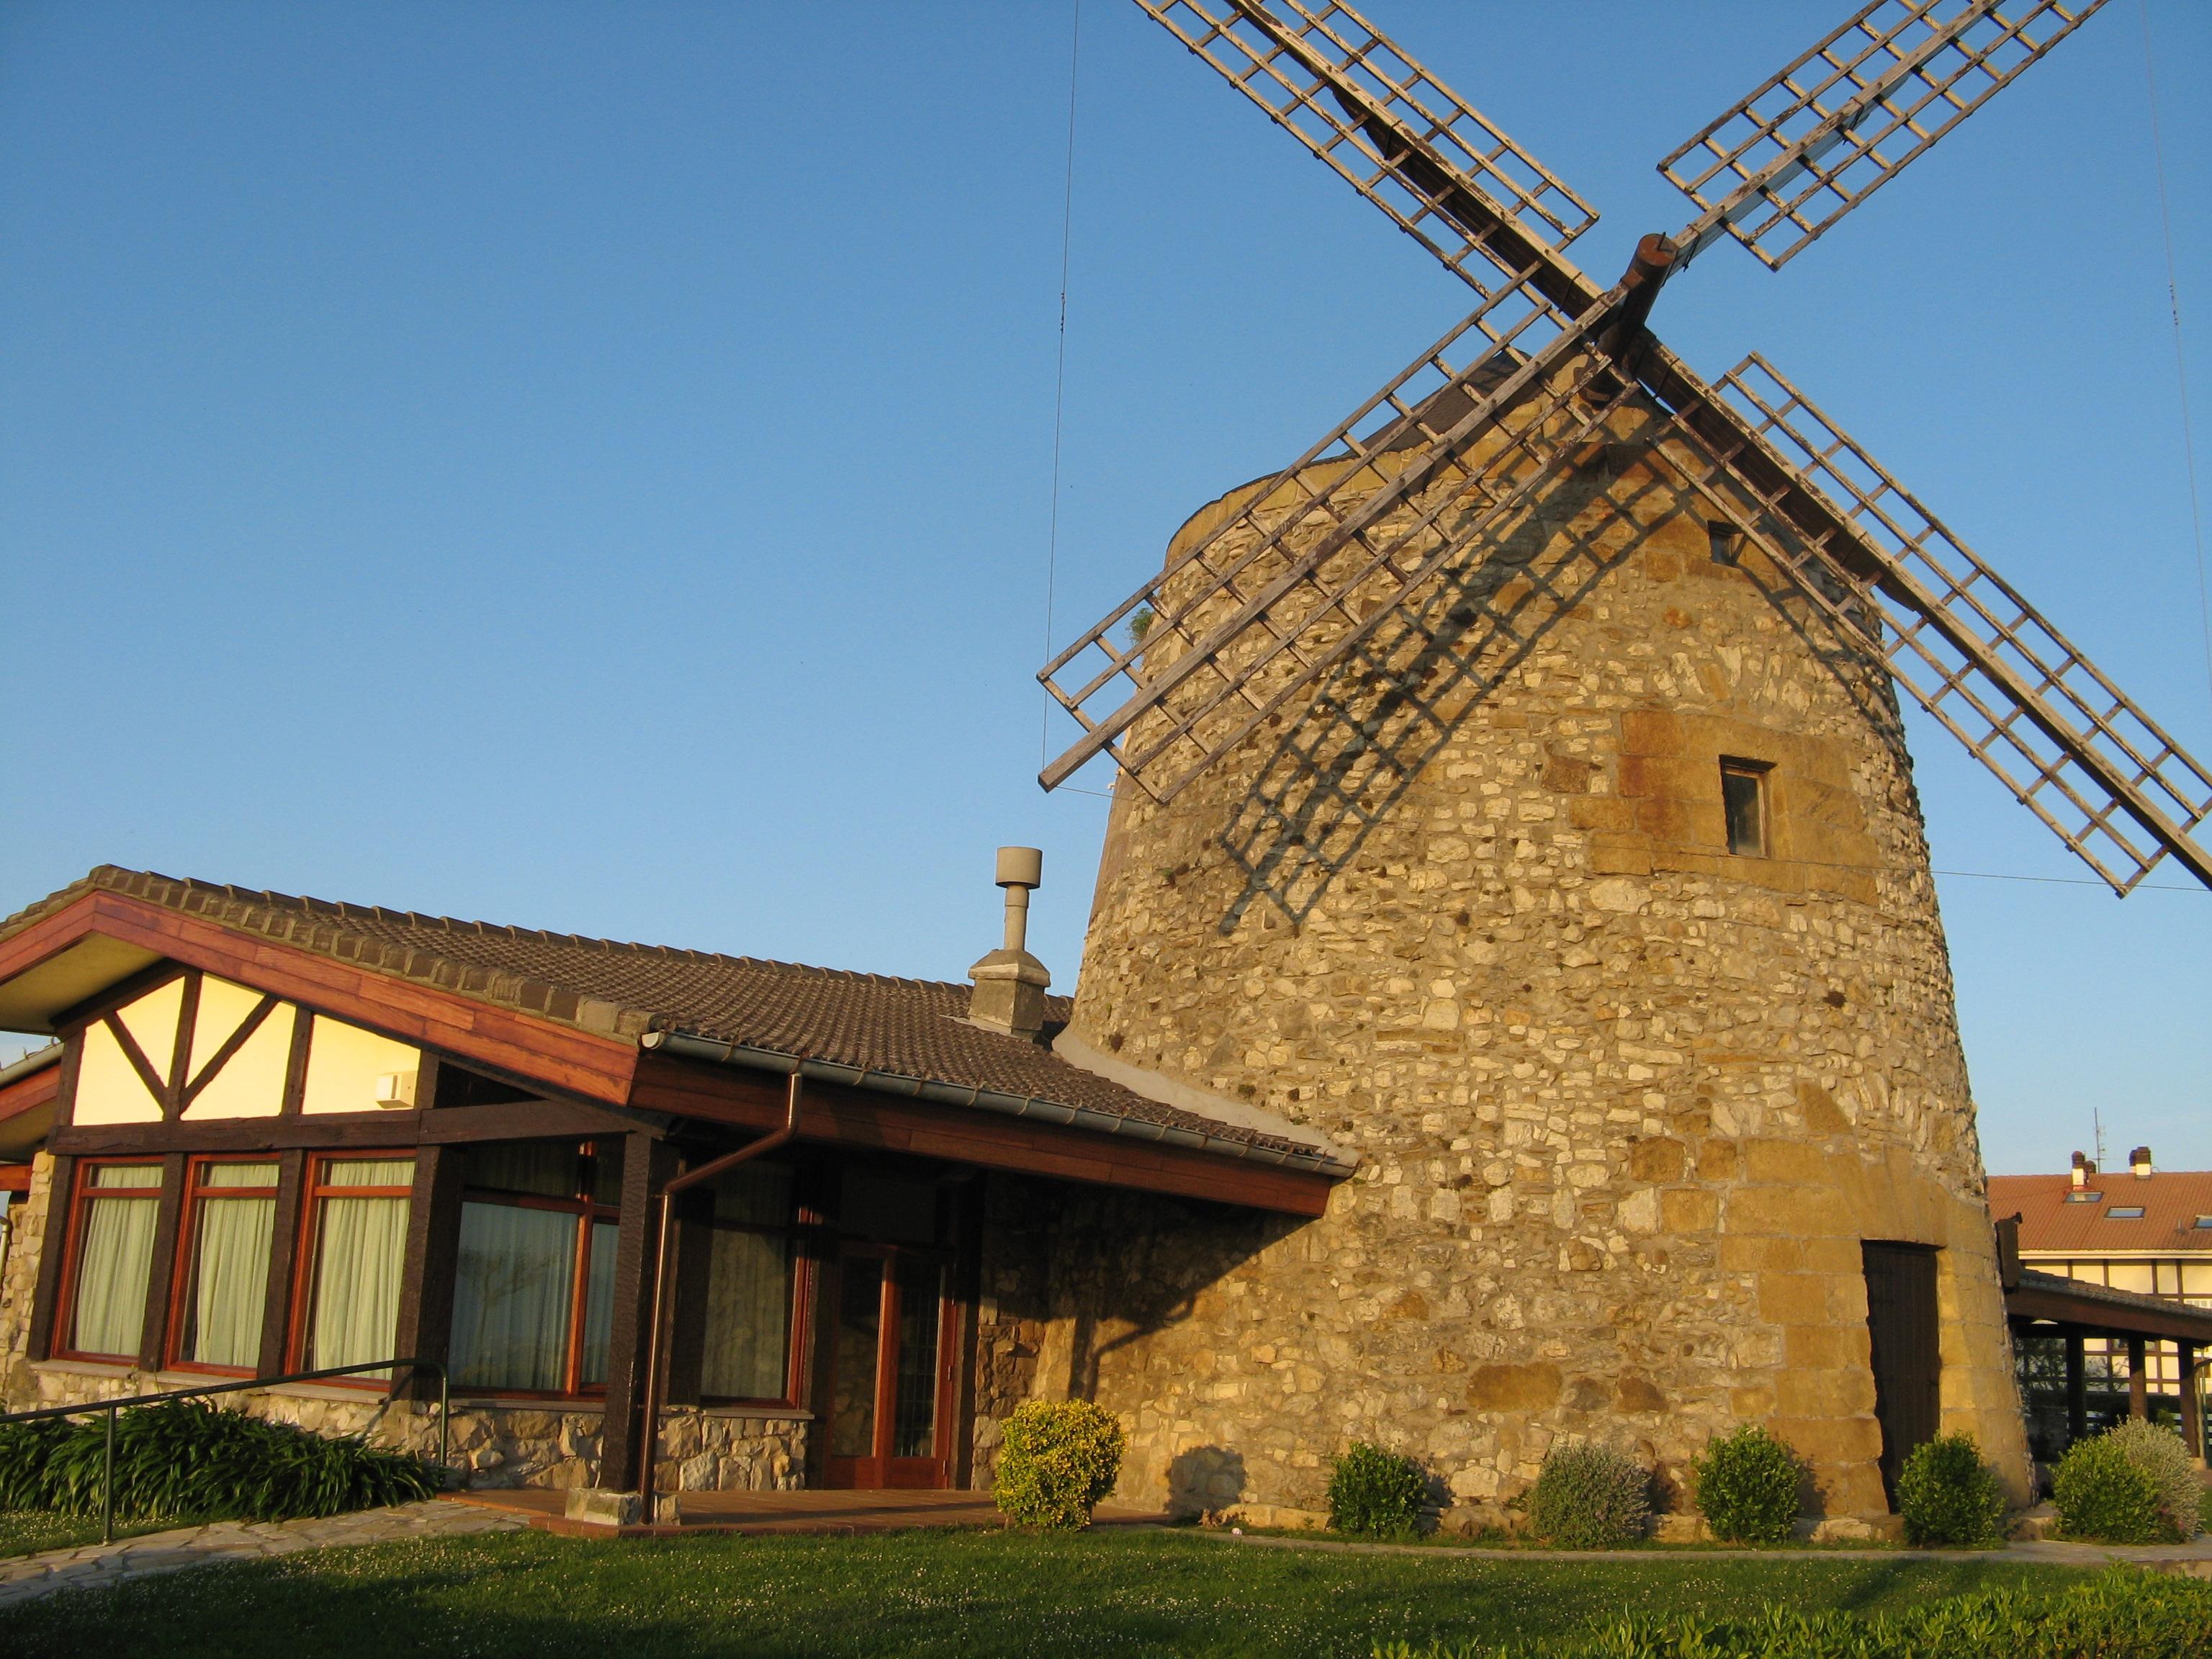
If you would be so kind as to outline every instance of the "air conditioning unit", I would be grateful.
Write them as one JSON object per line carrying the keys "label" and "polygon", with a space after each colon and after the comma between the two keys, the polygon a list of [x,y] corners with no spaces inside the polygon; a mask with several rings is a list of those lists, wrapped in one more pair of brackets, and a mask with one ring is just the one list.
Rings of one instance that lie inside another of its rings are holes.
{"label": "air conditioning unit", "polygon": [[411,1109],[416,1103],[418,1071],[410,1070],[380,1075],[375,1081],[375,1103],[379,1108],[394,1109]]}

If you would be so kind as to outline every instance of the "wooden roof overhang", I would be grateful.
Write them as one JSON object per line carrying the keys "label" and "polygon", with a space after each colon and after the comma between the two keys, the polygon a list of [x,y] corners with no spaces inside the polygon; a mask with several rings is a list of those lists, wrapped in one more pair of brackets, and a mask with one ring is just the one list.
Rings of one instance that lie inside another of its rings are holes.
{"label": "wooden roof overhang", "polygon": [[[715,1062],[649,1051],[635,1036],[605,1035],[242,930],[124,893],[94,889],[39,916],[0,941],[0,1030],[66,1031],[170,963],[202,969],[542,1092],[546,1098],[493,1105],[427,1107],[363,1114],[64,1127],[53,1132],[52,1150],[71,1153],[268,1150],[294,1146],[437,1144],[538,1136],[670,1132],[680,1120],[763,1132],[782,1125],[787,1077],[799,1058],[750,1054]],[[922,1097],[959,1091],[918,1079],[809,1066],[799,1140],[832,1146],[890,1152],[1058,1179],[1146,1191],[1309,1217],[1323,1213],[1330,1188],[1351,1170],[1319,1158],[1302,1168],[1253,1157],[1233,1144],[1182,1146],[1150,1124],[1060,1109],[1066,1121],[1018,1116]]]}
{"label": "wooden roof overhang", "polygon": [[2212,1310],[2087,1284],[2027,1269],[2004,1289],[2007,1316],[2016,1328],[2045,1323],[2084,1335],[2171,1340],[2212,1351]]}

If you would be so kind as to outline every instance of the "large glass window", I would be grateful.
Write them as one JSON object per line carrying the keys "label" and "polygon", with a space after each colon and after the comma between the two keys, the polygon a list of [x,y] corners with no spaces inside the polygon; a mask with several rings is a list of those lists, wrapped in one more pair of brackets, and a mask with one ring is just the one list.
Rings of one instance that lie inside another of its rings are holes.
{"label": "large glass window", "polygon": [[162,1177],[159,1163],[88,1164],[80,1166],[76,1206],[77,1229],[69,1304],[69,1349],[81,1356],[136,1362],[147,1310],[147,1292]]}
{"label": "large glass window", "polygon": [[190,1195],[183,1251],[185,1267],[173,1358],[179,1364],[251,1373],[258,1365],[266,1300],[278,1172],[275,1161],[223,1161],[194,1158],[190,1167]]}
{"label": "large glass window", "polygon": [[462,1386],[535,1393],[575,1394],[604,1387],[613,1305],[613,1273],[620,1178],[620,1143],[526,1142],[473,1147],[468,1150],[455,1286],[451,1357],[454,1381]]}
{"label": "large glass window", "polygon": [[793,1184],[789,1169],[757,1163],[731,1170],[714,1186],[701,1379],[701,1393],[706,1399],[783,1401],[787,1396],[793,1281]]}
{"label": "large glass window", "polygon": [[[412,1157],[318,1158],[311,1167],[307,1200],[312,1278],[301,1365],[309,1370],[361,1364],[393,1356],[414,1168]],[[362,1373],[365,1379],[389,1373]]]}

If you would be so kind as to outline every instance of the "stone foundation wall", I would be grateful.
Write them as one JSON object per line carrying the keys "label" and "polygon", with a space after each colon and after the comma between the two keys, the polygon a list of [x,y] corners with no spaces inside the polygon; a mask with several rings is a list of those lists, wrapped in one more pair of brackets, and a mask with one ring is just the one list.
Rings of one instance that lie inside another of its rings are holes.
{"label": "stone foundation wall", "polygon": [[[1215,1211],[1103,1194],[1045,1222],[1053,1265],[1033,1388],[1091,1393],[1130,1426],[1122,1497],[1290,1517],[1320,1510],[1328,1459],[1359,1437],[1417,1455],[1459,1505],[1510,1498],[1559,1437],[1601,1439],[1643,1459],[1680,1496],[1688,1461],[1717,1431],[1765,1422],[1808,1457],[1826,1516],[1883,1513],[1860,1241],[1909,1240],[1941,1246],[1943,1427],[1972,1432],[2018,1498],[2028,1475],[1949,969],[1902,729],[1887,680],[1756,550],[1718,562],[1703,510],[1671,493],[1633,410],[1607,448],[1377,632],[1310,702],[1302,696],[1164,806],[1123,784],[1113,811],[1073,1018],[1079,1036],[1126,1062],[1261,1106],[1326,1133],[1361,1161],[1321,1221],[1270,1228]],[[1723,756],[1767,765],[1767,854],[1729,852],[1718,769]],[[1176,549],[1235,516],[1249,490],[1194,520]]]}

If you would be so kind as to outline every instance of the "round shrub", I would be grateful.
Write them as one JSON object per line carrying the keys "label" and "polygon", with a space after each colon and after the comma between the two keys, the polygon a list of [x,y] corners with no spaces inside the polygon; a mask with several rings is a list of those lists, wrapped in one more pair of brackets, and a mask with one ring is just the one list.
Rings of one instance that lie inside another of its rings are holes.
{"label": "round shrub", "polygon": [[1906,1456],[1897,1482],[1897,1498],[1908,1542],[1917,1545],[1984,1547],[2001,1541],[2006,1504],[1995,1473],[1983,1462],[1972,1437],[1960,1433],[1936,1437],[1917,1447]]}
{"label": "round shrub", "polygon": [[1605,1548],[1632,1541],[1642,1537],[1650,1522],[1649,1476],[1638,1463],[1619,1452],[1595,1444],[1554,1444],[1547,1453],[1526,1504],[1533,1533],[1544,1540],[1565,1548]]}
{"label": "round shrub", "polygon": [[1761,1544],[1784,1542],[1790,1537],[1797,1516],[1802,1469],[1796,1455],[1788,1445],[1758,1425],[1747,1424],[1728,1435],[1713,1437],[1703,1455],[1693,1460],[1696,1501],[1714,1537],[1723,1542]]}
{"label": "round shrub", "polygon": [[1364,1442],[1356,1442],[1334,1464],[1327,1493],[1330,1528],[1341,1534],[1370,1538],[1405,1537],[1416,1532],[1428,1494],[1428,1480],[1413,1460]]}
{"label": "round shrub", "polygon": [[1016,1524],[1049,1528],[1079,1528],[1089,1525],[1091,1510],[1114,1486],[1125,1443],[1124,1431],[1113,1415],[1091,1401],[1073,1400],[1055,1402],[1032,1401],[1018,1407],[1003,1422],[1003,1440],[994,1483],[994,1498],[999,1510]]}
{"label": "round shrub", "polygon": [[2065,1537],[2113,1543],[2150,1543],[2160,1539],[2156,1489],[2151,1480],[2128,1458],[2124,1449],[2106,1433],[2076,1442],[2063,1456],[2053,1474],[2052,1494]]}
{"label": "round shrub", "polygon": [[2075,1443],[2061,1460],[2053,1477],[2053,1495],[2065,1535],[2110,1542],[2136,1543],[2187,1540],[2201,1528],[2204,1492],[2179,1435],[2145,1420],[2130,1419],[2106,1432]]}

